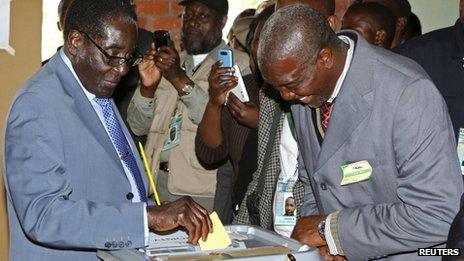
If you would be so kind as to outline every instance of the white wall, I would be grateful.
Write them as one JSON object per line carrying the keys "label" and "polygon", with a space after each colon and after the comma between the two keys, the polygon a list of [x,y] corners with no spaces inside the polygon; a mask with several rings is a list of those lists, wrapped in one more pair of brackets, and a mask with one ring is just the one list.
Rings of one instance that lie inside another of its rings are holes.
{"label": "white wall", "polygon": [[422,28],[422,32],[425,33],[438,29],[450,26],[454,24],[456,20],[459,16],[459,0],[409,0],[412,7],[412,11],[418,16],[421,22]]}

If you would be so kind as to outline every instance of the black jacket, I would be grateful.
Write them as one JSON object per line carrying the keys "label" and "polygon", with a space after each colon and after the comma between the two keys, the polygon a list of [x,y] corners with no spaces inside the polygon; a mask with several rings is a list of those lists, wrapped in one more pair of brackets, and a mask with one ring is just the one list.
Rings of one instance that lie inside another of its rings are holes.
{"label": "black jacket", "polygon": [[414,60],[422,66],[429,75],[445,99],[453,125],[456,138],[460,128],[464,128],[464,32],[463,23],[458,19],[454,26],[437,30],[423,35],[417,38],[407,42],[395,48],[393,51],[410,58]]}

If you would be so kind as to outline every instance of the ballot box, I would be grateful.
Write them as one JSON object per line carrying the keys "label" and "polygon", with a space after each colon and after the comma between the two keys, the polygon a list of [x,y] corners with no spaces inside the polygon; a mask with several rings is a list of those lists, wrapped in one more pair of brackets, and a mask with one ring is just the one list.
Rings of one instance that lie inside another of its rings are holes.
{"label": "ballot box", "polygon": [[173,232],[161,234],[150,233],[149,245],[144,251],[136,250],[98,251],[97,256],[105,261],[120,260],[132,260],[181,261],[196,260],[200,261],[207,260],[226,260],[230,259],[237,260],[265,261],[280,260],[290,260],[321,261],[325,259],[320,257],[316,248],[311,248],[294,240],[256,226],[236,225],[230,225],[225,228],[232,242],[230,246],[224,249],[214,250],[202,251],[198,245],[192,245],[187,242],[187,235],[184,231],[178,230]]}

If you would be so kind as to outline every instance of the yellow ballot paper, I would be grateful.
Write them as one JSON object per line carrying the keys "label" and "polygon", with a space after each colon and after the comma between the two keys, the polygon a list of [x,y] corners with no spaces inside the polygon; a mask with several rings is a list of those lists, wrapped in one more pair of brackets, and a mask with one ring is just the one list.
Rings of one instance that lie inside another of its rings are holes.
{"label": "yellow ballot paper", "polygon": [[216,212],[212,212],[210,215],[210,220],[211,218],[213,228],[213,232],[209,234],[206,241],[201,240],[200,238],[199,243],[201,249],[204,250],[223,249],[227,247],[231,244],[231,242],[230,238],[218,216]]}
{"label": "yellow ballot paper", "polygon": [[371,176],[372,172],[372,168],[368,161],[364,160],[362,161],[361,161],[349,164],[342,165],[341,167],[343,174],[343,178],[340,185],[346,185],[363,181],[368,180]]}

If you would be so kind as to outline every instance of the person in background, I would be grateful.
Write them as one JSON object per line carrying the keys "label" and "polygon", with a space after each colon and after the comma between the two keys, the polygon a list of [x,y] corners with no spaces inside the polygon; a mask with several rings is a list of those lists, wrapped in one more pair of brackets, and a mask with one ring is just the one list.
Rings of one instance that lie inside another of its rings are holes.
{"label": "person in background", "polygon": [[377,3],[358,3],[350,6],[347,10],[342,20],[342,29],[351,29],[356,31],[363,36],[365,40],[371,44],[376,45],[383,48],[390,49],[391,44],[395,33],[395,21],[392,12],[386,7]]}
{"label": "person in background", "polygon": [[[217,49],[222,48],[229,48],[222,39],[222,30],[227,20],[228,4],[227,0],[183,0],[178,3],[183,6],[181,37],[185,50],[179,54],[172,45],[160,47],[155,55],[156,65],[163,75],[153,75],[153,79],[149,82],[141,81],[128,107],[127,120],[130,127],[135,135],[148,135],[145,148],[147,155],[151,162],[151,171],[157,179],[156,183],[162,201],[172,201],[183,195],[190,195],[198,202],[209,210],[213,210],[215,199],[215,194],[221,197],[226,195],[221,191],[215,193],[217,176],[216,165],[207,169],[201,165],[195,153],[195,138],[197,131],[197,125],[201,122],[209,97],[208,77],[211,67],[217,60]],[[243,77],[250,73],[248,57],[245,53],[233,49],[234,62],[240,66]]]}
{"label": "person in background", "polygon": [[[337,36],[321,13],[304,5],[294,5],[278,10],[266,23],[261,34],[258,51],[258,63],[265,81],[273,86],[284,100],[293,102],[291,106],[300,154],[298,159],[299,177],[305,184],[305,200],[301,208],[301,215],[292,233],[292,238],[311,246],[329,250],[330,255],[325,255],[330,259],[336,256],[350,260],[368,260],[375,259],[398,260],[417,259],[417,249],[434,246],[443,247],[452,220],[459,207],[459,198],[463,191],[462,177],[456,158],[455,140],[446,105],[432,82],[420,66],[409,59],[369,44],[354,31],[341,31]],[[430,258],[439,261],[439,256]],[[293,19],[291,25],[285,22]]]}
{"label": "person in background", "polygon": [[238,19],[235,20],[233,24],[229,33],[232,36],[229,38],[229,42],[228,44],[233,48],[244,52],[249,53],[249,50],[247,50],[246,43],[246,38],[249,31],[250,25],[255,18],[254,16],[248,16],[246,17],[242,17]]}
{"label": "person in background", "polygon": [[411,14],[409,18],[408,23],[408,24],[404,32],[403,37],[402,43],[413,39],[422,35],[422,29],[420,21],[416,14],[412,13]]}
{"label": "person in background", "polygon": [[59,2],[58,9],[58,13],[59,21],[57,22],[57,26],[58,30],[62,32],[64,28],[65,19],[67,10],[70,5],[72,1],[73,0],[62,0]]}
{"label": "person in background", "polygon": [[[253,175],[253,179],[249,185],[244,199],[234,220],[235,224],[249,224],[258,225],[264,228],[275,231],[280,234],[289,237],[300,214],[299,208],[303,202],[304,186],[298,178],[297,167],[298,147],[296,142],[297,138],[294,129],[294,122],[289,108],[289,104],[281,100],[277,92],[268,83],[263,83],[260,92],[260,110],[258,126],[258,141],[257,170]],[[299,3],[312,7],[323,13],[329,23],[335,27],[338,21],[335,14],[335,0],[279,0],[275,8],[281,8]],[[259,69],[257,65],[257,53],[261,36],[261,29],[272,14],[273,10],[265,9],[257,18],[256,26],[250,54],[252,62],[256,63],[252,68],[260,75]],[[284,199],[291,193],[295,199],[296,211],[295,218],[289,222],[283,215],[283,211],[280,206],[284,205]]]}
{"label": "person in background", "polygon": [[256,9],[250,8],[246,9],[237,15],[231,27],[227,36],[228,41],[228,45],[233,48],[239,50],[243,52],[247,52],[246,47],[245,39],[251,22],[252,21],[256,11]]}
{"label": "person in background", "polygon": [[459,1],[459,12],[460,16],[452,26],[433,31],[405,43],[394,49],[397,53],[408,57],[420,64],[431,78],[444,98],[453,124],[454,132],[456,139],[459,135],[459,130],[464,127],[464,92],[462,91],[464,79],[464,4],[464,0]]}
{"label": "person in background", "polygon": [[[249,182],[247,178],[256,170],[256,161],[249,161],[248,159],[255,159],[257,142],[255,135],[257,127],[259,110],[258,105],[258,90],[259,86],[253,74],[245,75],[243,79],[250,101],[245,103],[241,102],[233,93],[228,92],[237,85],[237,79],[229,75],[231,68],[220,68],[220,63],[218,62],[212,66],[209,78],[209,93],[210,97],[203,117],[198,127],[195,143],[195,150],[198,158],[205,167],[218,164],[229,159],[232,170],[231,175],[226,175],[224,165],[219,169],[216,189],[222,193],[215,198],[215,209],[218,213],[222,222],[226,224],[231,224],[237,204],[243,197],[243,191],[236,186],[247,186]],[[247,35],[250,23],[254,20],[254,15],[237,19],[233,27],[236,41],[242,42],[243,49],[247,49],[243,35]],[[227,78],[229,83],[224,84]],[[239,178],[240,169],[242,172]]]}
{"label": "person in background", "polygon": [[[211,71],[209,75],[209,93],[210,97],[204,114],[202,120],[199,125],[195,141],[195,148],[196,154],[200,162],[206,166],[215,165],[230,158],[234,173],[232,177],[226,180],[230,183],[223,186],[223,195],[219,196],[222,201],[226,201],[226,208],[221,210],[222,221],[227,224],[231,223],[233,215],[234,206],[232,202],[237,201],[232,198],[238,196],[233,194],[235,183],[238,177],[239,170],[245,168],[239,164],[243,157],[249,157],[256,153],[256,147],[244,153],[244,147],[249,135],[250,131],[257,128],[259,109],[257,106],[258,102],[258,86],[252,73],[243,78],[250,101],[245,103],[241,102],[234,94],[228,92],[233,88],[237,86],[237,77],[229,75],[234,73],[232,68],[221,68],[219,60],[211,67]],[[251,171],[256,170],[256,162],[250,162]],[[218,184],[220,177],[218,172]]]}
{"label": "person in background", "polygon": [[[66,12],[68,8],[72,1],[73,0],[61,0],[58,5],[57,11],[59,20],[57,22],[57,27],[60,32],[62,32],[63,31],[66,14]],[[41,65],[44,66],[47,62],[48,64],[49,59],[42,61]],[[60,46],[56,49],[58,50],[63,46]]]}
{"label": "person in background", "polygon": [[395,47],[400,44],[403,38],[403,34],[407,26],[408,22],[411,12],[411,7],[408,0],[364,0],[365,3],[373,2],[381,4],[387,7],[393,13],[395,21],[395,35],[392,41],[391,49]]}
{"label": "person in background", "polygon": [[[4,153],[5,158],[4,173],[7,198],[10,239],[10,261],[36,260],[46,261],[71,260],[95,260],[97,249],[113,250],[145,247],[148,243],[149,229],[157,231],[168,231],[180,226],[187,229],[190,242],[195,244],[201,238],[205,239],[212,227],[208,212],[189,197],[184,197],[174,202],[160,206],[148,205],[146,177],[136,147],[133,143],[110,96],[122,76],[126,74],[130,66],[138,65],[142,58],[135,53],[137,26],[136,16],[129,0],[74,0],[69,7],[64,24],[64,45],[18,92],[12,103],[7,120]],[[145,70],[156,71],[153,61],[146,60],[140,66]]]}

